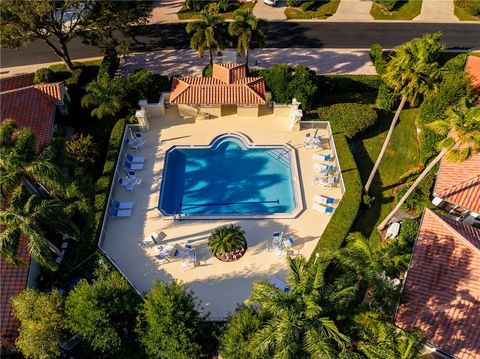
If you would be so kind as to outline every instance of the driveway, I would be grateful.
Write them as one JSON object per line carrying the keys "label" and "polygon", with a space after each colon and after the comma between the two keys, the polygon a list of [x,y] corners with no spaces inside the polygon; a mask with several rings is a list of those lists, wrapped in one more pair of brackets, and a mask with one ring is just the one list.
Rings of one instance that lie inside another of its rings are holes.
{"label": "driveway", "polygon": [[421,14],[414,19],[414,21],[439,23],[440,22],[444,23],[449,22],[459,22],[459,20],[454,14],[454,0],[423,0]]}
{"label": "driveway", "polygon": [[153,6],[152,15],[149,21],[150,24],[161,23],[167,23],[178,22],[180,21],[176,15],[185,2],[184,0],[162,0],[160,1],[156,1]]}
{"label": "driveway", "polygon": [[[377,74],[371,61],[367,50],[333,49],[302,49],[298,48],[282,49],[270,48],[272,49],[255,50],[250,53],[250,66],[255,67],[268,68],[278,63],[287,63],[293,65],[305,65],[320,74]],[[133,54],[122,63],[122,74],[127,73],[139,68],[144,68],[148,70],[170,76],[175,75],[200,76],[203,68],[208,62],[208,56],[200,60],[194,51],[187,49],[179,49],[177,50],[162,50],[153,52]],[[222,57],[213,60],[217,62],[222,62]]]}
{"label": "driveway", "polygon": [[286,1],[282,0],[277,2],[277,3],[274,7],[264,4],[263,0],[258,0],[254,8],[253,9],[253,13],[256,17],[265,19],[269,21],[280,21],[286,19],[284,12],[286,8]]}
{"label": "driveway", "polygon": [[373,17],[370,14],[372,4],[372,0],[341,0],[338,8],[336,13],[332,16],[327,19],[327,21],[340,22],[363,22],[374,21]]}

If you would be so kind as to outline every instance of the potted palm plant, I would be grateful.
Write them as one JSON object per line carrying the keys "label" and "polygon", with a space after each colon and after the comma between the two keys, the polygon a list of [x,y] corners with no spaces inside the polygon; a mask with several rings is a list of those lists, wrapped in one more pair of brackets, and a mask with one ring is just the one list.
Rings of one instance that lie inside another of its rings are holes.
{"label": "potted palm plant", "polygon": [[208,244],[213,255],[217,258],[222,261],[228,262],[237,260],[243,256],[247,248],[247,243],[245,237],[245,233],[240,226],[232,224],[226,226],[220,227],[214,230],[210,236]]}

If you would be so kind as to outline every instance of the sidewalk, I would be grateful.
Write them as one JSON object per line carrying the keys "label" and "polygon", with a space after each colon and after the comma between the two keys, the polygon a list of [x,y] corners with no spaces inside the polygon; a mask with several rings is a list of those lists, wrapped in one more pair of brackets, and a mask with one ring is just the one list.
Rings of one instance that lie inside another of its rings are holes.
{"label": "sidewalk", "polygon": [[327,21],[338,22],[364,22],[375,21],[371,15],[370,16],[370,12],[372,5],[372,0],[341,0],[338,8],[336,13],[332,16],[327,19]]}

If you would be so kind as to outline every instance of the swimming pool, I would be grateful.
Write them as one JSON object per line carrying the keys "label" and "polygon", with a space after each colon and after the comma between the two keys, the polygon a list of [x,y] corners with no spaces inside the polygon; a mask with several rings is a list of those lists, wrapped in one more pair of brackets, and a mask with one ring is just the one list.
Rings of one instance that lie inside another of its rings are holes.
{"label": "swimming pool", "polygon": [[175,146],[166,151],[159,204],[159,210],[166,216],[181,214],[188,216],[237,216],[242,217],[292,213],[296,208],[295,182],[297,177],[292,165],[295,155],[293,148],[289,146],[258,146],[249,144],[247,139],[239,134],[227,134],[216,137],[209,146]]}

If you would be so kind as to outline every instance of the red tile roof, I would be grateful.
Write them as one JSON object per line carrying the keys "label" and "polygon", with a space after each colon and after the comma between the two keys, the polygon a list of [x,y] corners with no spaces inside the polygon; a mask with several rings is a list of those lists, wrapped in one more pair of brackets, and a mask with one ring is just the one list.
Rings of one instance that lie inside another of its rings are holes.
{"label": "red tile roof", "polygon": [[[24,87],[7,90],[0,91],[0,100],[1,104],[0,111],[0,121],[8,119],[12,119],[21,127],[30,128],[35,136],[35,148],[37,150],[51,139],[56,109],[55,104],[62,101],[62,82],[31,85]],[[16,82],[20,82],[17,76],[13,76]],[[8,84],[8,78],[4,78],[3,81]]]}
{"label": "red tile roof", "polygon": [[480,213],[480,153],[474,155],[464,162],[452,162],[442,159],[434,190],[434,194],[438,197],[455,204],[457,204],[469,210]]}
{"label": "red tile roof", "polygon": [[[0,320],[1,338],[1,352],[3,353],[12,351],[15,347],[15,340],[18,335],[19,322],[12,316],[12,307],[10,301],[10,297],[18,294],[26,288],[27,284],[30,257],[27,251],[27,241],[22,237],[19,246],[19,259],[28,265],[25,267],[17,267],[10,264],[0,257],[0,275],[1,279],[0,284],[0,306],[2,315]],[[1,227],[0,231],[4,231]]]}
{"label": "red tile roof", "polygon": [[34,77],[34,73],[27,73],[23,74],[19,74],[11,76],[0,77],[0,92],[8,91],[12,90],[33,85]]}
{"label": "red tile roof", "polygon": [[427,208],[424,213],[404,287],[400,304],[396,318],[396,325],[403,329],[411,330],[415,327],[419,327],[426,332],[429,343],[461,359],[469,359],[480,358],[480,230],[444,216],[436,214]]}
{"label": "red tile roof", "polygon": [[213,70],[212,77],[190,77],[182,76],[174,78],[170,98],[170,103],[175,104],[266,104],[264,79],[260,77],[246,77],[246,68],[244,64],[213,64]]}
{"label": "red tile roof", "polygon": [[474,56],[468,56],[465,70],[468,72],[471,78],[471,82],[472,86],[476,88],[480,88],[480,57]]}

